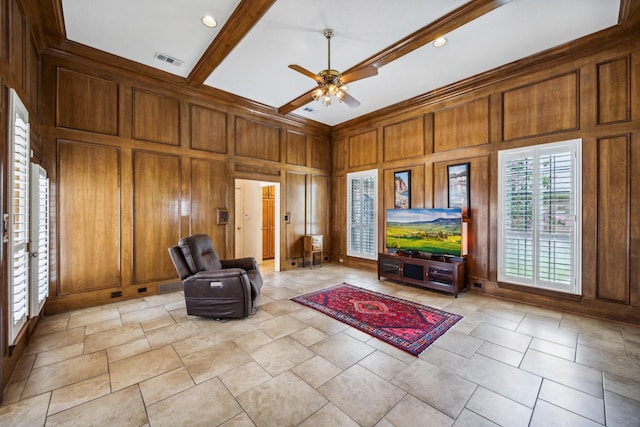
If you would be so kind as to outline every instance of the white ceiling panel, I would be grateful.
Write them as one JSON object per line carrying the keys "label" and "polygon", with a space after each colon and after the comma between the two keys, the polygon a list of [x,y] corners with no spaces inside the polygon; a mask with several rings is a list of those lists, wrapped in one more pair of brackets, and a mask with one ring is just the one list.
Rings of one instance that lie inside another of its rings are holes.
{"label": "white ceiling panel", "polygon": [[[240,0],[179,0],[62,0],[66,31],[68,39],[133,61],[183,77],[187,76],[217,34],[238,4]],[[184,62],[179,66],[168,64],[155,58],[156,51]],[[209,13],[219,22],[216,28],[205,27],[201,22],[201,18]]]}
{"label": "white ceiling panel", "polygon": [[[313,80],[289,68],[288,64],[297,64],[315,73],[327,68],[327,42],[323,35],[324,28],[332,28],[336,33],[331,42],[331,68],[345,71],[466,3],[462,0],[403,0],[391,2],[387,0],[278,0],[205,81],[206,85],[276,108],[317,86]],[[329,125],[335,125],[444,86],[616,25],[621,0],[512,0],[504,5],[447,34],[448,43],[440,49],[428,44],[380,68],[377,76],[349,83],[348,93],[362,103],[353,109],[335,100],[328,108],[314,101],[292,112]],[[112,0],[108,2],[93,0],[62,0],[68,39],[180,76],[186,77],[237,6],[240,0],[181,0]],[[185,62],[181,67],[163,63],[153,57],[157,51]],[[220,24],[214,29],[205,28],[199,21],[204,14],[213,14]]]}

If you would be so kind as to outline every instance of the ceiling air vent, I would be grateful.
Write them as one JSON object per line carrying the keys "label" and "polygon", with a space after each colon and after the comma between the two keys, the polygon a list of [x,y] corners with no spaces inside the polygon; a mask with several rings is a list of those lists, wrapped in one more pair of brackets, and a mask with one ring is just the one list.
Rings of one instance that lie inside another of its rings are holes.
{"label": "ceiling air vent", "polygon": [[183,61],[177,59],[169,56],[168,55],[157,52],[156,51],[155,58],[163,62],[177,66],[181,66],[183,63]]}

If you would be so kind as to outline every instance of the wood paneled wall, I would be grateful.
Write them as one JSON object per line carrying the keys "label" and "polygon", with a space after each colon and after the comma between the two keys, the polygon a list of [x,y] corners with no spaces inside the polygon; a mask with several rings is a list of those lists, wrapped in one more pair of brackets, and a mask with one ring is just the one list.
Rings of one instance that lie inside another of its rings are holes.
{"label": "wood paneled wall", "polygon": [[[119,197],[121,160],[120,151],[118,147],[95,144],[89,144],[59,139],[57,147],[58,163],[57,196],[58,216],[64,218],[73,218],[73,221],[63,221],[58,226],[59,267],[58,272],[59,282],[58,295],[64,295],[91,290],[118,287],[121,283],[120,274],[121,206]],[[78,261],[93,267],[89,269],[77,269]]]}
{"label": "wood paneled wall", "polygon": [[[380,236],[384,236],[385,209],[393,207],[393,172],[411,170],[411,207],[447,207],[447,165],[470,162],[470,197],[468,283],[482,285],[472,290],[525,302],[640,324],[640,222],[634,216],[640,206],[640,85],[640,52],[636,36],[621,40],[605,49],[594,49],[533,67],[523,68],[514,73],[508,68],[495,75],[495,83],[483,79],[481,87],[462,86],[418,100],[404,111],[393,110],[334,127],[334,225],[333,234],[334,254],[348,263],[375,268],[375,264],[347,257],[343,230],[346,223],[346,198],[343,193],[347,173],[376,167],[379,171]],[[500,149],[581,138],[583,142],[583,296],[579,301],[497,283],[497,156]],[[384,239],[380,239],[379,250],[384,251]]]}
{"label": "wood paneled wall", "polygon": [[[31,147],[33,151],[32,161],[40,164],[42,152],[38,102],[39,96],[39,75],[40,57],[37,46],[37,42],[32,26],[27,18],[21,2],[17,0],[0,0],[0,187],[1,191],[0,204],[0,212],[8,214],[6,207],[8,198],[13,193],[6,188],[11,167],[7,164],[8,142],[9,89],[14,89],[29,111],[31,127]],[[30,319],[22,333],[20,341],[12,348],[7,341],[8,331],[8,295],[7,266],[5,262],[7,251],[7,244],[2,241],[0,254],[0,402],[2,398],[2,392],[18,360],[21,356],[35,326],[37,318]]]}
{"label": "wood paneled wall", "polygon": [[[140,151],[133,151],[133,178],[132,182],[133,196],[133,273],[132,284],[139,284],[167,279],[175,278],[176,274],[175,269],[167,258],[167,248],[176,244],[180,236],[180,228],[181,216],[180,205],[181,197],[180,190],[181,164],[180,157],[174,155]],[[61,224],[70,221],[60,216],[57,221]],[[223,242],[215,242],[219,245]]]}
{"label": "wood paneled wall", "polygon": [[[142,72],[145,67],[117,68],[123,61],[67,43],[43,55],[41,35],[34,30],[20,0],[0,0],[0,147],[7,153],[7,90],[14,87],[30,111],[33,160],[45,165],[51,179],[52,251],[49,313],[156,293],[158,284],[177,281],[165,248],[179,237],[196,232],[210,233],[222,257],[233,255],[233,213],[229,225],[216,224],[216,208],[233,208],[233,185],[236,178],[278,182],[281,187],[283,213],[289,213],[289,222],[281,221],[281,268],[301,266],[303,233],[325,234],[325,256],[373,269],[374,264],[346,258],[346,172],[375,168],[380,171],[380,207],[391,207],[393,171],[411,170],[412,207],[440,206],[446,199],[446,166],[463,162],[471,163],[471,196],[469,282],[482,284],[481,293],[640,324],[640,223],[634,216],[640,209],[640,69],[638,30],[621,40],[606,39],[606,49],[593,43],[591,52],[575,54],[566,46],[548,54],[549,63],[528,61],[516,72],[509,68],[413,100],[333,128],[298,119],[284,118],[265,106],[237,104],[238,99],[207,88],[194,89],[173,76]],[[575,138],[583,138],[583,297],[579,302],[502,286],[497,282],[496,257],[497,151],[503,149]],[[30,322],[23,340],[11,352],[6,342],[6,316],[2,316],[0,329],[2,386],[6,383],[35,323]],[[6,189],[0,202],[5,212],[7,167],[5,157],[0,157],[0,188]],[[2,263],[1,294],[7,295],[6,266]],[[6,314],[7,300],[2,298],[2,312]],[[383,233],[384,215],[379,216]]]}
{"label": "wood paneled wall", "polygon": [[[52,193],[56,208],[52,225],[56,236],[50,298],[45,308],[49,313],[156,293],[158,285],[179,280],[166,250],[183,236],[194,233],[209,233],[222,259],[234,256],[234,200],[234,182],[236,178],[278,182],[281,186],[283,212],[290,214],[288,223],[281,218],[281,268],[297,268],[303,256],[302,236],[309,233],[330,234],[331,164],[330,128],[317,124],[300,123],[249,112],[225,99],[194,90],[183,84],[160,81],[110,66],[107,53],[100,63],[67,53],[48,52],[43,55],[42,82],[44,96],[41,107],[46,163],[56,190]],[[217,208],[229,208],[229,224],[217,224]],[[328,245],[324,252],[331,256]]]}

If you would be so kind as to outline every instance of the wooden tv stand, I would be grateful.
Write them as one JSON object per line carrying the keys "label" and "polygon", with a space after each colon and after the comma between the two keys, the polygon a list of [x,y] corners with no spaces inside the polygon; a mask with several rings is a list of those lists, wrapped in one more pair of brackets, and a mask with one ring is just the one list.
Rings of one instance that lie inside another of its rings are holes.
{"label": "wooden tv stand", "polygon": [[411,255],[379,253],[378,260],[378,280],[382,277],[436,290],[452,293],[457,298],[458,292],[467,289],[466,278],[466,262],[463,257],[454,260],[450,257],[438,256],[431,256],[415,254]]}

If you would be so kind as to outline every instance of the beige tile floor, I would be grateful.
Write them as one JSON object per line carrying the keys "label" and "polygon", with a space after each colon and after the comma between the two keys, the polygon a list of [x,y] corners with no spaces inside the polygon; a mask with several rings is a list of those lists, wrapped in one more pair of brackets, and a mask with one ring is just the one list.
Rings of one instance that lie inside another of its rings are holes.
{"label": "beige tile floor", "polygon": [[[634,327],[486,297],[469,291],[458,298],[378,279],[375,274],[329,263],[317,268],[276,273],[265,263],[261,309],[248,319],[222,322],[187,315],[181,292],[154,296],[51,316],[43,319],[4,392],[5,401],[0,410],[0,425],[159,426],[203,425],[208,426],[556,426],[640,426],[640,329]],[[317,312],[288,300],[292,296],[344,282],[464,315],[463,319],[417,358]]]}

